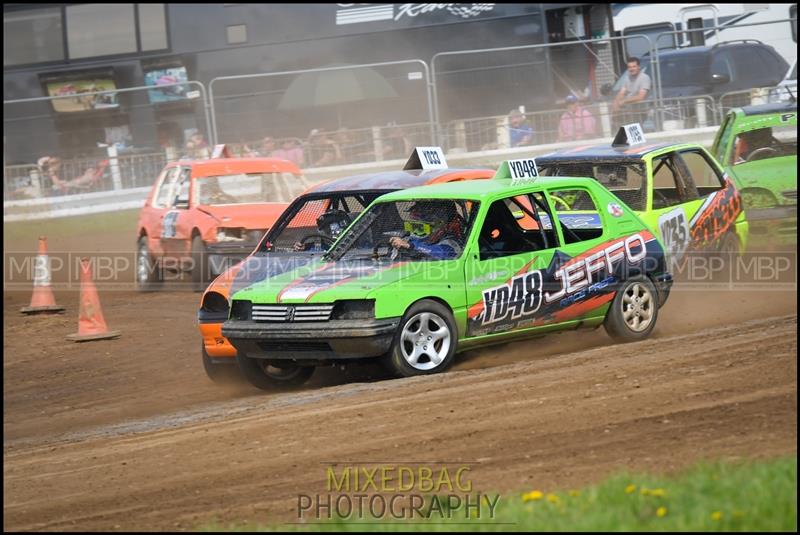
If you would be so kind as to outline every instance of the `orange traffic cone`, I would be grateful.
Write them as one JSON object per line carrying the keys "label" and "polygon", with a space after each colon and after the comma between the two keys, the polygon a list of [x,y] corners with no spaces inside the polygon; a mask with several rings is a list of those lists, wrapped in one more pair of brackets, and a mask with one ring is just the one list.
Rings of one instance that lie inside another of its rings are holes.
{"label": "orange traffic cone", "polygon": [[46,237],[42,236],[39,238],[38,253],[35,261],[34,270],[34,289],[31,301],[30,306],[21,308],[21,312],[26,314],[47,313],[60,313],[64,311],[64,307],[58,306],[55,301],[51,286],[50,261],[47,252]]}
{"label": "orange traffic cone", "polygon": [[109,331],[107,327],[103,316],[95,286],[92,280],[91,270],[88,258],[81,258],[81,284],[79,318],[78,332],[67,336],[68,340],[79,342],[115,338],[121,335],[121,331]]}

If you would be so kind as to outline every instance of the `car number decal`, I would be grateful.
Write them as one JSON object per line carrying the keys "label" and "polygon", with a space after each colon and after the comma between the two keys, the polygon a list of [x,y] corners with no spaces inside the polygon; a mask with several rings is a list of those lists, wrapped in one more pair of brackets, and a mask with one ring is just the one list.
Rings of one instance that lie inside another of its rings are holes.
{"label": "car number decal", "polygon": [[176,227],[177,219],[179,215],[179,211],[170,211],[165,214],[163,221],[161,238],[174,238],[176,235]]}
{"label": "car number decal", "polygon": [[691,235],[685,213],[683,208],[679,207],[661,215],[658,220],[658,226],[665,248],[665,252],[676,260],[680,258],[687,249]]}

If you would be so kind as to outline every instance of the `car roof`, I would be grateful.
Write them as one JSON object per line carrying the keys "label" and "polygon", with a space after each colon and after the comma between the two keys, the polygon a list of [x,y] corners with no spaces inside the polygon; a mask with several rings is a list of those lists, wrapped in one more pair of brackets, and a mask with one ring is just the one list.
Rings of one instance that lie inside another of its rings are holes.
{"label": "car roof", "polygon": [[380,201],[397,201],[417,199],[460,199],[481,200],[499,195],[513,195],[530,191],[534,191],[538,188],[551,186],[564,187],[603,187],[595,179],[582,177],[537,177],[536,180],[512,185],[511,179],[498,179],[454,182],[418,187],[391,192],[381,197]]}
{"label": "car roof", "polygon": [[797,102],[780,102],[778,103],[772,103],[766,104],[745,106],[738,109],[746,116],[793,112],[797,112]]}
{"label": "car roof", "polygon": [[449,168],[447,169],[425,170],[403,170],[364,174],[335,179],[309,188],[305,193],[335,192],[346,191],[384,190],[391,191],[442,182],[463,177],[468,180],[472,179],[491,178],[496,171],[489,169],[473,169]]}
{"label": "car roof", "polygon": [[214,158],[216,159],[192,160],[179,160],[174,164],[184,166],[191,166],[193,177],[211,176],[229,173],[285,172],[300,176],[303,172],[292,161],[276,158]]}
{"label": "car roof", "polygon": [[682,147],[686,144],[662,143],[656,143],[630,147],[613,147],[609,145],[581,146],[550,153],[535,158],[538,163],[543,163],[547,161],[567,160],[571,161],[588,160],[628,160],[635,161],[639,160],[644,156],[649,153],[672,147]]}

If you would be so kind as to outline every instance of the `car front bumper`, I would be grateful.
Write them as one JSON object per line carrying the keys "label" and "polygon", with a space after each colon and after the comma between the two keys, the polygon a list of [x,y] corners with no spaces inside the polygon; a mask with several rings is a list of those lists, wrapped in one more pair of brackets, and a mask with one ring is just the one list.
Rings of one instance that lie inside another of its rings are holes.
{"label": "car front bumper", "polygon": [[388,352],[401,318],[378,320],[332,320],[320,322],[260,322],[236,320],[227,320],[222,327],[222,335],[229,340],[239,353],[251,358],[304,360],[345,360],[380,356]]}

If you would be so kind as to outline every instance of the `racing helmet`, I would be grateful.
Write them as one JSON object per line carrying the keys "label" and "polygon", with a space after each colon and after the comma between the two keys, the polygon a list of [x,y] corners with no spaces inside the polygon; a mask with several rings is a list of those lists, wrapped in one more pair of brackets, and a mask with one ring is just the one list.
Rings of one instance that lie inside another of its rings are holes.
{"label": "racing helmet", "polygon": [[319,231],[324,234],[332,238],[337,238],[339,235],[351,222],[350,216],[344,210],[338,209],[330,209],[319,216],[316,221]]}
{"label": "racing helmet", "polygon": [[452,201],[417,201],[407,210],[411,218],[404,222],[404,230],[414,237],[426,238],[431,242],[436,242],[444,236],[450,234],[461,237],[461,230],[455,206]]}

